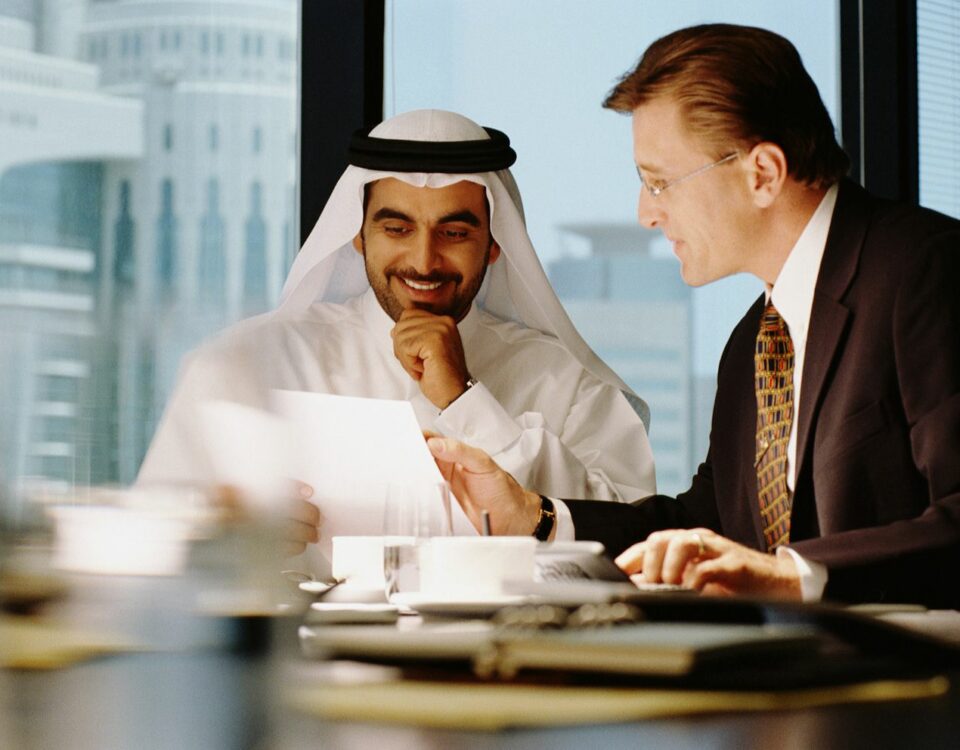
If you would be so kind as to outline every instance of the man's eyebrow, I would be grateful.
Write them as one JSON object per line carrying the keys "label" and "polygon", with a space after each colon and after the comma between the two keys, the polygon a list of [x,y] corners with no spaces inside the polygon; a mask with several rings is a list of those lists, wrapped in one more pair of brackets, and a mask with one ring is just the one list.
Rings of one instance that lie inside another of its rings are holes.
{"label": "man's eyebrow", "polygon": [[443,216],[438,220],[438,224],[455,223],[465,223],[478,228],[481,226],[481,221],[472,211],[465,209],[463,210],[454,212]]}
{"label": "man's eyebrow", "polygon": [[413,220],[406,214],[400,211],[388,207],[384,207],[375,212],[371,220],[375,222],[387,219],[392,219],[413,223]]}

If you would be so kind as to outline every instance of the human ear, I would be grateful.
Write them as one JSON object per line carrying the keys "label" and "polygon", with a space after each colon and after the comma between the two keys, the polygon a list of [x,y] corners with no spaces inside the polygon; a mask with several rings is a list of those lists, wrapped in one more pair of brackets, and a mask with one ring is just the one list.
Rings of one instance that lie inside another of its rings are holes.
{"label": "human ear", "polygon": [[354,248],[359,254],[363,255],[364,251],[364,246],[362,234],[362,230],[352,239],[352,244]]}
{"label": "human ear", "polygon": [[499,257],[501,252],[501,248],[496,242],[492,242],[490,246],[488,258],[487,265],[492,265]]}
{"label": "human ear", "polygon": [[762,142],[755,145],[746,158],[748,179],[748,188],[756,205],[761,208],[770,207],[781,191],[788,174],[788,166],[786,157],[783,151],[777,144],[769,142]]}

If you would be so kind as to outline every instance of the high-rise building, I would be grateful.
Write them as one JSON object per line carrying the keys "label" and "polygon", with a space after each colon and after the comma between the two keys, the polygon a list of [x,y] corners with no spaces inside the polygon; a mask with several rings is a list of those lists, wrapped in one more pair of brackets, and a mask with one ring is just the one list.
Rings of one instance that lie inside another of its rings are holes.
{"label": "high-rise building", "polygon": [[691,374],[692,344],[692,291],[682,282],[673,259],[652,257],[649,245],[655,234],[633,224],[569,224],[559,227],[567,244],[576,241],[589,247],[588,256],[566,257],[548,264],[548,274],[573,322],[591,347],[635,392],[647,401],[651,411],[650,438],[656,463],[658,491],[670,494],[686,489],[697,458],[694,454],[694,385]]}
{"label": "high-rise building", "polygon": [[[18,321],[3,338],[4,370],[0,375],[1,442],[17,446],[1,471],[12,477],[31,475],[80,482],[132,481],[174,380],[181,355],[212,330],[273,305],[296,247],[297,0],[6,0],[0,7],[0,313]],[[84,429],[72,433],[63,426],[66,401],[40,397],[42,378],[56,378],[61,397],[74,392],[75,417]],[[24,316],[27,307],[51,292],[69,296],[77,308]],[[63,343],[64,336],[84,339],[84,345]],[[83,381],[71,391],[62,378]],[[44,439],[44,423],[59,440]]]}
{"label": "high-rise building", "polygon": [[0,476],[65,484],[90,482],[97,474],[98,453],[106,448],[99,439],[97,419],[91,400],[95,386],[93,375],[101,334],[96,317],[101,241],[101,199],[104,168],[111,163],[138,159],[141,154],[142,104],[106,94],[98,90],[98,72],[95,66],[47,53],[57,43],[52,22],[43,23],[56,4],[24,1],[0,5],[0,364]]}
{"label": "high-rise building", "polygon": [[129,482],[135,475],[171,389],[183,354],[208,334],[241,317],[261,312],[274,304],[295,247],[296,105],[297,4],[295,0],[208,0],[186,3],[174,0],[93,0],[81,26],[80,55],[101,69],[101,90],[144,103],[144,155],[137,163],[110,166],[104,176],[104,264],[114,270],[101,291],[101,301],[116,326],[116,384],[100,381],[117,392],[118,479]]}

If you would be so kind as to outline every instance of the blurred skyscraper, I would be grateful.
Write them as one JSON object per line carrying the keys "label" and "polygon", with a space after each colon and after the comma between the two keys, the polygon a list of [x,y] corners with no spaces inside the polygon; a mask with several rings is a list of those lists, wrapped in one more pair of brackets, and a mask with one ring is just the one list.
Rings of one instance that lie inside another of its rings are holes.
{"label": "blurred skyscraper", "polygon": [[297,243],[295,235],[297,0],[0,0],[0,357],[0,442],[6,475],[73,483],[132,480],[173,382],[181,354],[218,327],[273,305]]}
{"label": "blurred skyscraper", "polygon": [[708,424],[713,391],[705,404],[695,397],[702,392],[692,377],[692,300],[690,288],[682,282],[675,259],[651,257],[649,245],[655,234],[632,224],[567,224],[561,227],[564,245],[586,245],[590,255],[562,258],[547,264],[550,278],[573,321],[590,345],[651,407],[650,437],[656,462],[658,491],[670,494],[686,489],[699,457],[695,452],[703,443],[695,438],[705,408]]}

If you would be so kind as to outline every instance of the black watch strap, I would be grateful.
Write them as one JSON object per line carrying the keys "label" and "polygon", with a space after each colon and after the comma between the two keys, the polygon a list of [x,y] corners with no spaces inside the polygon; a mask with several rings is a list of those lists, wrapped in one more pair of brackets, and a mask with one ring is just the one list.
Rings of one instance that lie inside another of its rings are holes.
{"label": "black watch strap", "polygon": [[556,511],[553,501],[545,496],[541,495],[541,503],[539,511],[539,516],[537,524],[533,532],[533,536],[540,541],[548,541],[555,524],[556,516]]}

